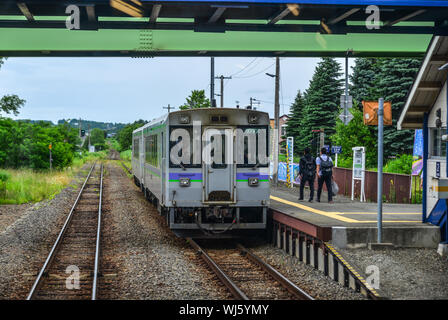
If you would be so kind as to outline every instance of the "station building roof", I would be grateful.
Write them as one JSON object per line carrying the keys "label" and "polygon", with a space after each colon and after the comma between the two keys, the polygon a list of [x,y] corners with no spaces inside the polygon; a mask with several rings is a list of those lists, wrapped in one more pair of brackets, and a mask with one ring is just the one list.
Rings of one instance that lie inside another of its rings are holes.
{"label": "station building roof", "polygon": [[424,113],[429,112],[436,101],[447,79],[448,70],[439,70],[440,67],[448,62],[448,37],[440,36],[435,36],[431,41],[422,64],[409,93],[398,122],[398,129],[418,129],[423,127],[423,121]]}

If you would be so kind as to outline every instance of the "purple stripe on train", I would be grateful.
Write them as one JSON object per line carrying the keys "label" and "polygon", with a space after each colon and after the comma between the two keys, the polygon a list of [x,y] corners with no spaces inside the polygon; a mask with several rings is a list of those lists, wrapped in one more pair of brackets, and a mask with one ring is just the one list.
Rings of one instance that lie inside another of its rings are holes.
{"label": "purple stripe on train", "polygon": [[192,180],[202,180],[202,173],[169,173],[169,180],[178,180],[181,178],[189,178]]}
{"label": "purple stripe on train", "polygon": [[256,177],[260,179],[261,180],[265,180],[269,179],[269,175],[263,175],[255,172],[253,173],[237,173],[236,175],[236,179],[239,180],[247,179],[252,177]]}

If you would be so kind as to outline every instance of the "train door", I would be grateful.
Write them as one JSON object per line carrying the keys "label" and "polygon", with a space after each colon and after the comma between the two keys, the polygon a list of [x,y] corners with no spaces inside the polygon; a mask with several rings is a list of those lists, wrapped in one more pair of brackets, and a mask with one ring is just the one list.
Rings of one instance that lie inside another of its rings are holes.
{"label": "train door", "polygon": [[204,200],[208,202],[234,202],[235,196],[234,184],[235,182],[235,167],[233,159],[233,129],[229,128],[206,128],[204,132],[203,141],[203,167],[204,177],[203,181],[204,187]]}

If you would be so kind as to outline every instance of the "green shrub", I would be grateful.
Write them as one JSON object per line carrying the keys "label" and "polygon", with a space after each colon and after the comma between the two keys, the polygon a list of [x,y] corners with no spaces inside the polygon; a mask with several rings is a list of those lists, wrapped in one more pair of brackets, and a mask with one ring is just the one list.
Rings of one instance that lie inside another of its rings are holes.
{"label": "green shrub", "polygon": [[407,175],[411,174],[412,170],[412,165],[413,159],[412,155],[404,154],[400,155],[396,158],[388,161],[386,165],[384,166],[383,171],[383,172],[388,173],[407,174]]}

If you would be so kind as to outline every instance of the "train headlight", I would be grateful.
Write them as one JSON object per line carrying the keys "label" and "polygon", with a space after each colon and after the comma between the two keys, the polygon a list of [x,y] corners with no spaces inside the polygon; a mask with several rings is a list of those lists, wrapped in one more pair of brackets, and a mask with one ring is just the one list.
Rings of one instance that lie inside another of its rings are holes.
{"label": "train headlight", "polygon": [[179,121],[182,124],[189,124],[190,122],[190,116],[188,115],[181,115]]}
{"label": "train headlight", "polygon": [[259,178],[255,177],[252,177],[248,179],[248,182],[249,186],[257,186],[259,183]]}
{"label": "train headlight", "polygon": [[253,124],[259,123],[258,122],[259,118],[258,117],[258,116],[259,115],[255,114],[252,113],[248,115],[248,123]]}
{"label": "train headlight", "polygon": [[183,187],[189,187],[191,182],[190,183],[190,178],[180,178],[179,181],[180,186]]}

